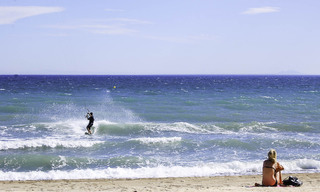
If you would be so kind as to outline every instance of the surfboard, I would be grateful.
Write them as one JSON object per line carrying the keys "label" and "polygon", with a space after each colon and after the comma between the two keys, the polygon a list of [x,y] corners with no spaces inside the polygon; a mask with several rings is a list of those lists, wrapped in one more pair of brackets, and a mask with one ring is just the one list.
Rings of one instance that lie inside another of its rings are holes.
{"label": "surfboard", "polygon": [[87,132],[85,132],[85,135],[93,135],[95,131],[95,127],[92,127],[91,130],[91,134],[90,134]]}

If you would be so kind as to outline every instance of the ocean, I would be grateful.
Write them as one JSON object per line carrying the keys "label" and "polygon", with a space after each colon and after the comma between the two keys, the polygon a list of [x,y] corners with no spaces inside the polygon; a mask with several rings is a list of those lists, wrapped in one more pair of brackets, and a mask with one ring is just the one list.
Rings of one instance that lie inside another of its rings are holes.
{"label": "ocean", "polygon": [[[278,160],[285,168],[284,173],[307,173],[320,172],[320,76],[269,76],[205,75],[111,76],[82,76],[28,75],[1,75],[0,80],[0,180],[45,180],[68,179],[127,178],[198,177],[205,176],[262,174],[262,164],[271,148],[276,149],[278,153]],[[94,135],[84,135],[88,121],[85,117],[88,111],[94,112]]]}

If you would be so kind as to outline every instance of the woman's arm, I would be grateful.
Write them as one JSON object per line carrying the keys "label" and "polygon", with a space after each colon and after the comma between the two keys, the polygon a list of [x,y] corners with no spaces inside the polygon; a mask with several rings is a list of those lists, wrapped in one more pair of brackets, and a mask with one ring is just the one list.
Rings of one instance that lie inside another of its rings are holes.
{"label": "woman's arm", "polygon": [[280,171],[285,169],[284,168],[278,161],[277,164],[276,171]]}

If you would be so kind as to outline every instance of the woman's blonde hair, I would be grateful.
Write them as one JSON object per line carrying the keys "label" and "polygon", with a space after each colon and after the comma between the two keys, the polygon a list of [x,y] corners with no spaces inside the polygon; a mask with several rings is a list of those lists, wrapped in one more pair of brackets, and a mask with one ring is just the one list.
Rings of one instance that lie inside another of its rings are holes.
{"label": "woman's blonde hair", "polygon": [[276,162],[277,154],[276,150],[272,149],[268,152],[268,159],[274,163]]}

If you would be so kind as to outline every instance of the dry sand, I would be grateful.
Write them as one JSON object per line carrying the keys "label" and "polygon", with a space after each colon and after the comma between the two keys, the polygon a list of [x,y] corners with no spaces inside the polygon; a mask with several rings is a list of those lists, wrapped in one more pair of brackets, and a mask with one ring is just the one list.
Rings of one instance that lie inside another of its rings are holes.
{"label": "dry sand", "polygon": [[[184,192],[186,191],[191,192],[196,191],[194,192],[202,191],[207,192],[218,191],[233,191],[237,192],[248,191],[264,191],[271,192],[275,191],[280,192],[294,192],[298,191],[309,192],[315,192],[320,191],[320,173],[309,173],[305,174],[290,174],[297,177],[305,183],[300,187],[254,187],[254,183],[261,183],[261,175],[241,176],[227,176],[205,177],[170,178],[131,179],[119,179],[75,180],[53,180],[31,181],[0,181],[0,191],[78,191],[76,192],[86,191],[131,192],[156,192],[161,191]],[[283,178],[289,175],[284,174]]]}

